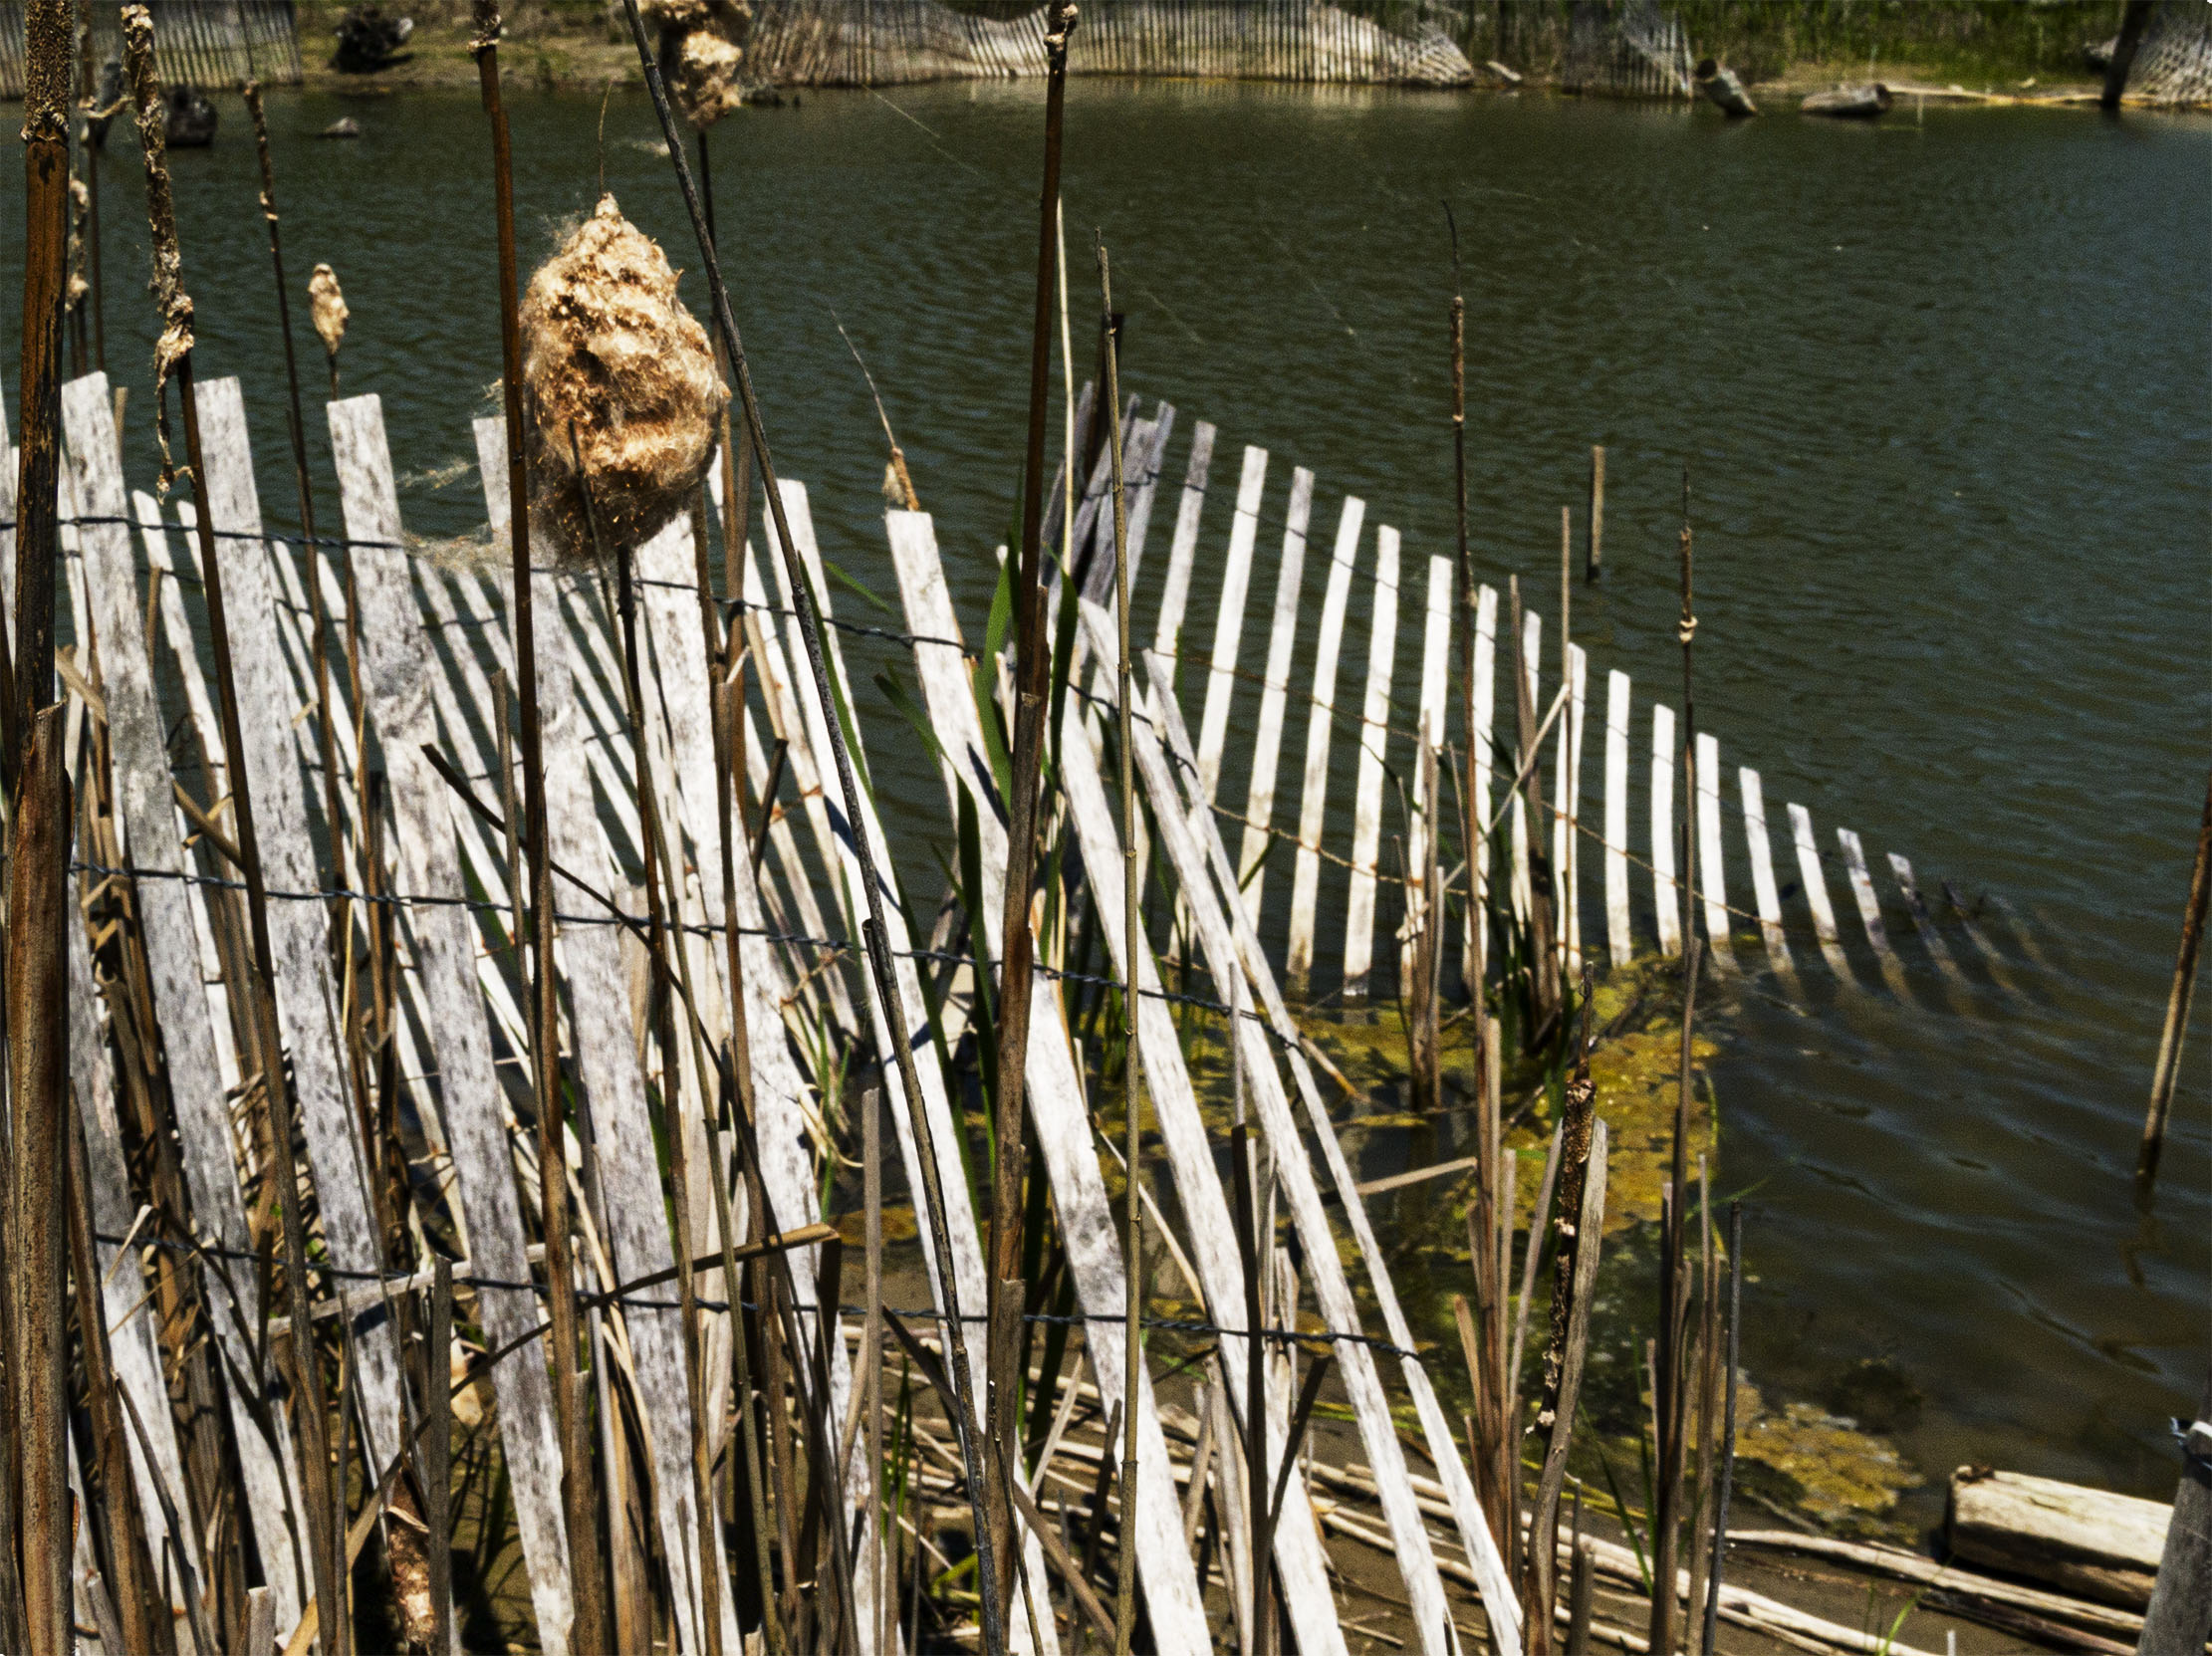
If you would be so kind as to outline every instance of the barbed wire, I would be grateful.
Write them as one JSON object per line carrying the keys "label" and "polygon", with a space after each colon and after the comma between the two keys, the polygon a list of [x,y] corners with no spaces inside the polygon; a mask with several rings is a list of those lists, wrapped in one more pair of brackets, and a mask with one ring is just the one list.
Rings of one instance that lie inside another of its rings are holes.
{"label": "barbed wire", "polygon": [[[1327,1328],[1239,1327],[1200,1319],[1144,1316],[1138,1324],[1147,1329],[1263,1340],[1286,1345],[1304,1342],[1354,1343],[1402,1358],[1425,1363],[1422,1353],[1361,1332]],[[144,1235],[123,1236],[95,1231],[95,1241],[111,1246],[131,1245],[247,1263],[261,1262],[261,1254],[196,1240],[188,1242]],[[419,1271],[388,1273],[342,1268],[325,1262],[312,1268],[328,1280],[377,1284],[386,1291],[420,1289]],[[631,1294],[618,1286],[614,1290],[579,1297],[587,1303],[614,1304],[629,1308],[665,1311],[680,1311],[683,1302]],[[1126,1313],[1077,1312],[1024,1312],[1024,1322],[1079,1327],[1088,1323],[1126,1324]],[[456,1273],[450,1279],[455,1286],[499,1292],[541,1292],[536,1280],[515,1280]],[[735,1308],[758,1314],[763,1307],[751,1301],[732,1301],[695,1298],[693,1302],[702,1311],[725,1313]],[[883,1307],[883,1313],[902,1319],[947,1320],[936,1307]],[[333,1315],[380,1308],[376,1301],[353,1307],[342,1301],[327,1311],[317,1306],[317,1313]],[[839,1304],[834,1313],[841,1318],[866,1316],[869,1306]],[[961,1312],[961,1323],[987,1324],[990,1312]],[[792,1304],[794,1314],[821,1314],[820,1304]],[[711,1256],[697,1263],[699,1271],[722,1269]]]}

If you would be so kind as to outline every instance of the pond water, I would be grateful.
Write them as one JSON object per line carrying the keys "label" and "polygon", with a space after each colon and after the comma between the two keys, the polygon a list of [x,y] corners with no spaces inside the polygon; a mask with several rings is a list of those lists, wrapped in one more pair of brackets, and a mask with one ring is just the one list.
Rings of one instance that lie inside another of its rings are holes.
{"label": "pond water", "polygon": [[[1781,801],[1863,834],[1906,958],[1906,994],[1829,976],[1802,934],[1800,986],[1748,985],[1717,1064],[1723,1191],[1748,1193],[1754,1269],[1746,1360],[1762,1381],[1809,1396],[1860,1357],[1888,1356],[1927,1399],[1902,1446],[1931,1477],[1976,1460],[2171,1498],[2170,1415],[2188,1407],[2202,1372],[2212,1252],[2212,1034],[2192,1044],[2156,1203],[2138,1211],[2130,1176],[2212,742],[2207,371],[2212,365],[2212,125],[2198,119],[1933,109],[1864,127],[1540,99],[1094,81],[1070,93],[1068,210],[1079,341],[1092,338],[1091,228],[1108,237],[1128,327],[1123,383],[1182,409],[1171,482],[1194,416],[1222,431],[1190,615],[1208,637],[1240,446],[1273,453],[1265,518],[1279,519],[1293,462],[1318,472],[1308,633],[1343,493],[1403,532],[1408,570],[1452,545],[1444,317],[1451,274],[1441,201],[1457,211],[1467,304],[1471,520],[1483,580],[1520,572],[1555,626],[1559,507],[1582,504],[1590,443],[1609,449],[1605,582],[1575,593],[1577,639],[1637,681],[1636,765],[1648,751],[1647,698],[1679,699],[1673,596],[1680,467],[1692,467],[1698,554],[1698,712],[1728,761],[1759,767],[1790,878]],[[825,95],[730,119],[713,140],[723,241],[781,468],[810,483],[826,554],[859,582],[894,594],[878,521],[882,443],[837,319],[868,358],[978,636],[1019,468],[1040,98],[1034,87],[958,86]],[[382,394],[413,530],[455,534],[481,521],[467,427],[499,373],[486,135],[473,97],[272,99],[295,305],[314,261],[337,266],[353,310],[344,388]],[[199,304],[201,375],[243,374],[273,522],[289,519],[278,347],[244,112],[227,99],[217,147],[175,156],[188,283]],[[606,185],[682,267],[697,262],[645,103],[588,96],[516,93],[512,103],[526,261]],[[1947,983],[1910,935],[1880,855],[1894,848],[1968,896],[2002,896],[2041,958],[2005,945],[2010,986]],[[120,126],[104,163],[110,371],[136,387],[126,437],[134,481],[153,473],[136,145]],[[910,890],[933,898],[943,797],[902,721],[866,682],[883,656],[849,644]],[[0,275],[19,275],[22,196],[0,184]],[[1417,586],[1409,588],[1395,701],[1409,709],[1417,680]],[[1365,655],[1366,580],[1354,593],[1341,705]],[[1602,885],[1586,856],[1585,926],[1599,946]],[[341,114],[361,120],[361,142],[311,141]],[[1255,591],[1270,593],[1278,539],[1264,527]],[[1241,799],[1244,740],[1233,734],[1224,798]],[[1731,889],[1751,889],[1733,826]]]}

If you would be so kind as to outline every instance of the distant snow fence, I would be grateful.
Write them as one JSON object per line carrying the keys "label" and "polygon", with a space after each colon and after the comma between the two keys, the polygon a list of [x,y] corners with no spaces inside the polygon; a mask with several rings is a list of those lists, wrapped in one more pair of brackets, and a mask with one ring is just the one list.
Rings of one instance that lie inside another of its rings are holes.
{"label": "distant snow fence", "polygon": [[[1466,23],[1455,7],[1413,4],[1385,6],[1376,17],[1318,0],[1086,0],[1070,50],[1070,72],[1085,75],[1147,75],[1450,88],[1473,85],[1478,74],[1461,47]],[[758,0],[747,54],[748,79],[779,86],[869,86],[941,80],[1043,77],[1047,7],[957,9],[938,0]]]}

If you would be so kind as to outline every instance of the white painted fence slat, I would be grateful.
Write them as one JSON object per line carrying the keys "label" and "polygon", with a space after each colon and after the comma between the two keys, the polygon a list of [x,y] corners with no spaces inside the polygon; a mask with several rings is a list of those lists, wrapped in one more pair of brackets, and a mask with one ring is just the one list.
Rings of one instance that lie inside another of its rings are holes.
{"label": "white painted fence slat", "polygon": [[1940,973],[1952,988],[1964,990],[1968,983],[1948,946],[1937,930],[1919,890],[1910,860],[1899,853],[1892,851],[1887,853],[1893,876],[1906,903],[1908,916]]}
{"label": "white painted fence slat", "polygon": [[1814,920],[1816,935],[1824,945],[1838,942],[1837,924],[1809,812],[1801,805],[1790,803],[1787,808],[1791,823],[1802,887]]}
{"label": "white painted fence slat", "polygon": [[[469,911],[454,840],[450,792],[423,752],[438,737],[430,690],[437,671],[414,605],[396,496],[379,398],[372,394],[329,404],[328,413],[360,613],[359,639],[364,694],[381,744],[403,890],[447,900],[405,910],[413,970],[427,1003],[444,1122],[468,1227],[471,1268],[491,1280],[528,1283],[530,1270],[506,1126],[509,1109],[494,1066],[491,1034],[475,975],[480,936]],[[537,1623],[563,1644],[573,1612],[561,1498],[562,1455],[546,1367],[532,1361],[500,1363],[493,1370],[498,1419]],[[500,1347],[527,1336],[541,1318],[535,1291],[479,1288],[477,1313],[491,1341]]]}
{"label": "white painted fence slat", "polygon": [[[1220,995],[1240,1005],[1248,978],[1285,1053],[1364,1261],[1370,1285],[1394,1341],[1409,1348],[1412,1341],[1359,1196],[1258,937],[1235,903],[1220,904],[1206,880],[1225,893],[1234,877],[1214,817],[1194,794],[1183,797],[1182,843],[1170,845]],[[1318,1306],[1330,1327],[1356,1332],[1359,1315],[1260,1020],[1240,1017],[1233,1020],[1262,1121],[1275,1152],[1276,1172],[1314,1274]],[[1426,1604],[1440,1589],[1428,1535],[1415,1515],[1402,1452],[1368,1346],[1339,1344],[1344,1378],[1377,1482],[1405,1584],[1428,1650],[1449,1645],[1442,1615],[1428,1616]],[[1493,1612],[1493,1637],[1503,1656],[1518,1656],[1515,1600],[1424,1368],[1413,1358],[1403,1366],[1432,1460],[1443,1474],[1463,1542]],[[1195,774],[1180,711],[1155,659],[1147,665],[1155,687],[1136,753],[1158,820],[1173,822],[1177,773]],[[1165,734],[1177,765],[1172,772],[1157,750],[1154,727]]]}
{"label": "white painted fence slat", "polygon": [[1787,969],[1793,961],[1783,928],[1779,893],[1774,870],[1760,775],[1752,768],[1742,767],[1739,774],[1746,836],[1763,939],[1772,964],[1779,969]]}
{"label": "white painted fence slat", "polygon": [[1388,719],[1394,658],[1398,589],[1399,534],[1394,528],[1379,526],[1377,532],[1374,593],[1354,795],[1354,825],[1343,962],[1344,984],[1341,998],[1349,1005],[1366,1000],[1372,953]]}
{"label": "white painted fence slat", "polygon": [[1257,733],[1254,746],[1245,825],[1239,851],[1238,869],[1246,911],[1257,920],[1264,895],[1265,864],[1270,846],[1277,777],[1293,651],[1300,612],[1314,474],[1303,467],[1294,469],[1280,564]]}
{"label": "white painted fence slat", "polygon": [[[1491,821],[1490,801],[1494,759],[1496,630],[1498,598],[1495,589],[1485,585],[1478,591],[1472,670],[1474,674],[1472,747],[1474,799],[1468,812],[1477,829]],[[1477,950],[1478,928],[1486,928],[1490,887],[1491,849],[1490,835],[1482,832],[1471,850],[1471,874],[1473,894],[1463,954],[1463,976],[1471,986],[1483,970],[1488,952]]]}
{"label": "white painted fence slat", "polygon": [[1839,828],[1838,833],[1839,842],[1845,856],[1847,876],[1868,941],[1878,955],[1893,958],[1859,837],[1854,830]]}
{"label": "white painted fence slat", "polygon": [[1632,960],[1634,947],[1631,923],[1629,873],[1626,851],[1628,840],[1628,732],[1631,704],[1631,681],[1627,675],[1615,669],[1609,673],[1605,735],[1605,840],[1604,859],[1608,948],[1612,965],[1625,966]]}
{"label": "white painted fence slat", "polygon": [[1292,996],[1303,1000],[1311,973],[1317,921],[1321,841],[1327,816],[1329,764],[1342,637],[1365,505],[1356,497],[1345,497],[1321,613],[1305,759],[1285,976]]}
{"label": "white painted fence slat", "polygon": [[1188,591],[1217,428],[1202,419],[1196,422],[1184,481],[1155,629],[1155,649],[1173,660],[1179,651],[1181,630],[1186,611]]}
{"label": "white painted fence slat", "polygon": [[[1530,835],[1542,826],[1529,823],[1525,786],[1513,789],[1512,819],[1513,888],[1514,909],[1518,922],[1525,928],[1532,922],[1534,899]],[[1524,611],[1521,664],[1529,701],[1541,725],[1543,702],[1539,699],[1542,625],[1541,614],[1532,609]],[[1537,764],[1537,756],[1519,753],[1518,720],[1516,716],[1516,766]],[[1553,803],[1556,810],[1559,801],[1555,792]]]}
{"label": "white painted fence slat", "polygon": [[1670,706],[1654,703],[1652,713],[1650,809],[1650,844],[1657,933],[1662,954],[1671,957],[1681,954],[1681,903],[1677,864],[1673,801],[1676,769],[1675,716]]}
{"label": "white painted fence slat", "polygon": [[1267,450],[1247,445],[1219,599],[1197,760],[1209,804],[1217,795],[1220,766],[1236,681],[1235,672],[1239,654],[1268,457]]}
{"label": "white painted fence slat", "polygon": [[1719,784],[1720,767],[1717,738],[1707,732],[1696,733],[1694,775],[1697,814],[1698,853],[1695,879],[1697,893],[1702,897],[1708,943],[1716,965],[1731,964],[1730,918],[1727,910]]}
{"label": "white painted fence slat", "polygon": [[1558,783],[1554,798],[1554,859],[1556,903],[1564,971],[1572,979],[1580,974],[1582,958],[1579,888],[1579,817],[1583,742],[1587,689],[1587,656],[1581,646],[1569,644],[1569,701],[1558,727]]}
{"label": "white painted fence slat", "polygon": [[[108,710],[115,792],[129,863],[156,876],[135,882],[134,894],[157,1014],[157,1031],[177,1120],[179,1156],[195,1221],[218,1246],[244,1252],[251,1242],[236,1164],[220,1055],[228,1053],[229,1025],[213,1023],[192,911],[201,891],[180,877],[189,872],[178,832],[162,721],[147,657],[127,526],[94,522],[81,530]],[[258,1290],[251,1273],[231,1273],[238,1303],[220,1307],[212,1323],[226,1361],[226,1390],[249,1513],[259,1535],[286,1536],[287,1489],[298,1482],[282,1410],[271,1411],[279,1432],[277,1448],[263,1438],[238,1392],[254,1367],[240,1329],[259,1326]],[[123,489],[107,380],[98,373],[64,387],[63,416],[86,517],[111,520],[124,515]],[[303,1597],[295,1559],[272,1545],[264,1559],[281,1626],[296,1623]]]}
{"label": "white painted fence slat", "polygon": [[[1417,709],[1417,727],[1421,748],[1438,756],[1437,782],[1440,795],[1447,793],[1442,754],[1445,726],[1445,695],[1455,571],[1451,558],[1431,556]],[[1413,934],[1416,921],[1426,923],[1431,897],[1426,887],[1431,828],[1442,821],[1440,802],[1427,798],[1423,784],[1427,769],[1419,753],[1414,760],[1411,793],[1415,809],[1408,823],[1405,844],[1405,924],[1402,931],[1399,968],[1401,985],[1411,981]]]}
{"label": "white painted fence slat", "polygon": [[[887,513],[886,526],[925,706],[955,775],[972,799],[979,835],[986,944],[1001,952],[1007,836],[972,689],[969,662],[956,646],[934,641],[960,638],[959,623],[946,591],[931,519],[923,513]],[[1124,1311],[1123,1257],[1099,1162],[1075,1058],[1053,988],[1043,976],[1031,977],[1032,1040],[1027,1063],[1028,1100],[1049,1174],[1079,1301],[1088,1316],[1111,1319]],[[1155,1630],[1163,1649],[1202,1653],[1209,1645],[1205,1611],[1195,1570],[1182,1538],[1181,1515],[1148,1372],[1137,1374],[1139,1451],[1137,1548]],[[1103,1396],[1122,1396],[1126,1380],[1121,1342],[1095,1338],[1085,1345]],[[1071,729],[1068,767],[1091,765],[1090,742]],[[1103,888],[1093,893],[1102,907],[1108,899]],[[1087,873],[1099,871],[1087,853]]]}

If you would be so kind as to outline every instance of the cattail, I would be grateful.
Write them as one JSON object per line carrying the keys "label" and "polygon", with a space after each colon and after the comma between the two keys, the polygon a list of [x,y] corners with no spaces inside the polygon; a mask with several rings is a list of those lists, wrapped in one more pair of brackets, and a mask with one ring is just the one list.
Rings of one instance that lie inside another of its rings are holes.
{"label": "cattail", "polygon": [[325,345],[335,380],[336,363],[344,339],[350,314],[341,286],[332,265],[320,263],[314,267],[308,286],[314,327]]}
{"label": "cattail", "polygon": [[595,212],[533,276],[523,299],[524,380],[536,410],[529,446],[533,535],[545,535],[552,559],[574,565],[592,558],[594,529],[608,553],[642,543],[691,504],[704,477],[729,392],[718,377],[705,331],[676,298],[677,277],[658,245],[624,219],[613,195],[605,195]]}
{"label": "cattail", "polygon": [[702,130],[741,105],[744,96],[738,78],[742,43],[748,32],[753,12],[746,0],[644,0],[642,12],[659,30],[658,57],[672,93],[690,125]]}

